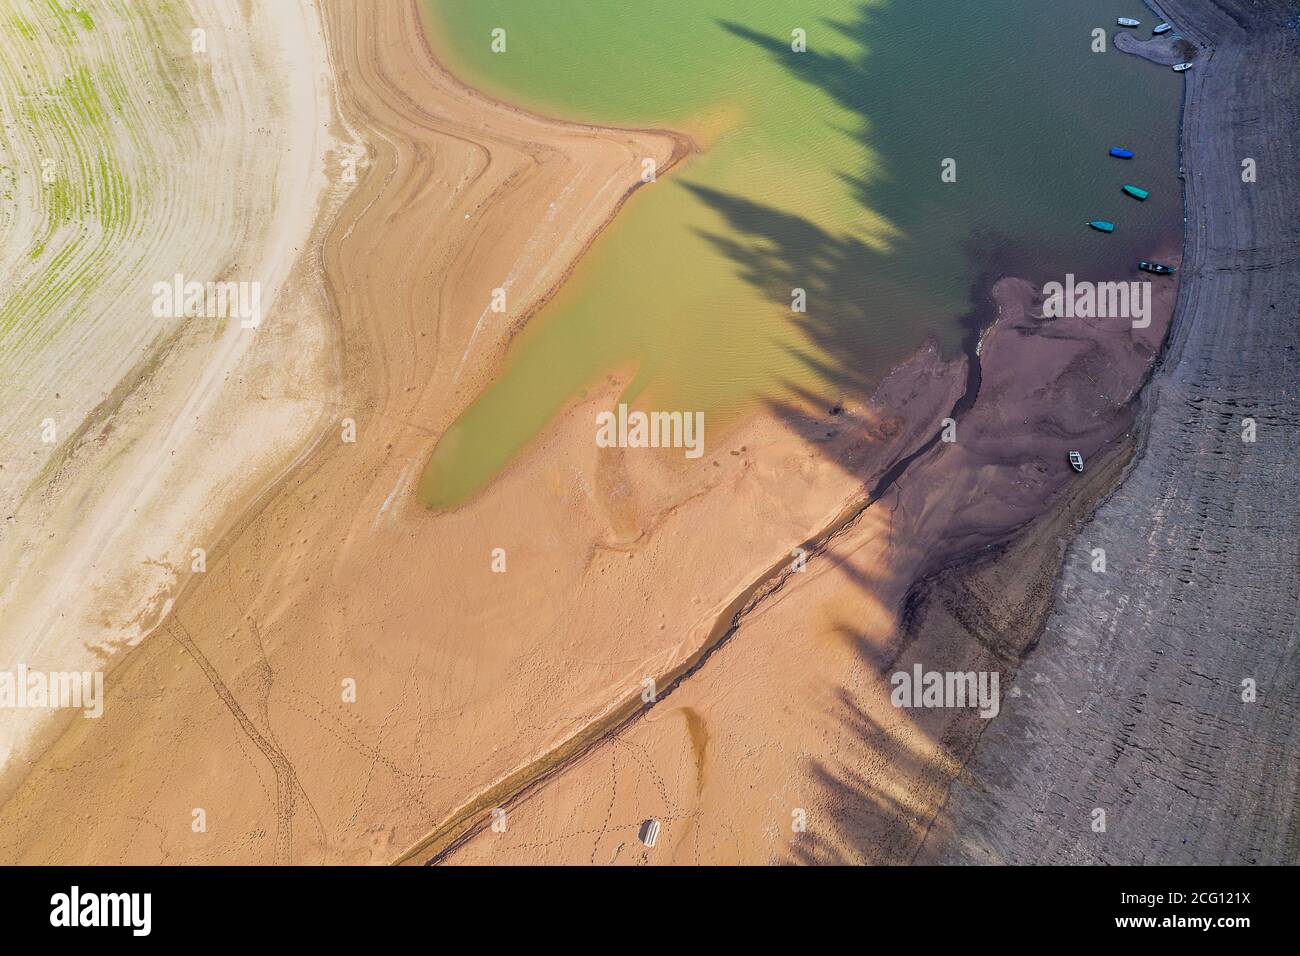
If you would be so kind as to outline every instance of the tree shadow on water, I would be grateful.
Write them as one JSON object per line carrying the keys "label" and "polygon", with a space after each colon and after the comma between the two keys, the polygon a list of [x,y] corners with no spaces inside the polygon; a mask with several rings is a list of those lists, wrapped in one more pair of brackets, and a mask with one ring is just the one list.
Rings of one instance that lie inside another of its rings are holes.
{"label": "tree shadow on water", "polygon": [[[835,127],[840,133],[853,139],[860,152],[859,169],[835,171],[858,204],[906,236],[930,203],[947,203],[954,197],[939,175],[939,160],[955,149],[950,131],[970,109],[965,92],[973,84],[969,76],[956,76],[941,51],[960,43],[960,26],[935,10],[922,28],[917,19],[927,15],[917,4],[886,0],[861,0],[846,19],[820,18],[809,30],[805,49],[795,52],[788,36],[772,36],[731,20],[718,20],[718,27],[761,50],[793,78],[821,92],[847,116],[849,128]],[[917,56],[931,57],[919,66]]]}
{"label": "tree shadow on water", "polygon": [[[738,275],[784,312],[798,333],[796,342],[777,343],[804,374],[781,378],[764,400],[770,410],[808,440],[821,443],[846,427],[863,426],[868,442],[892,437],[888,423],[841,418],[842,400],[848,397],[864,401],[872,396],[887,370],[872,353],[873,337],[899,337],[894,324],[907,321],[927,291],[914,291],[915,278],[888,254],[854,235],[833,233],[805,216],[689,181],[680,185],[719,216],[726,226],[726,231],[700,231],[701,236],[732,263]],[[993,281],[1020,252],[1016,243],[1002,236],[972,235],[964,252],[974,271],[969,293],[974,306],[954,319],[962,334],[958,349],[945,350],[950,358],[961,352],[973,359],[980,332],[995,315],[988,291]],[[860,476],[862,445],[849,443],[835,461],[848,472]],[[790,308],[797,289],[806,295],[806,312],[795,312]],[[959,405],[969,405],[979,381],[973,377],[971,391]],[[935,434],[949,409],[944,407],[935,421]]]}
{"label": "tree shadow on water", "polygon": [[[868,117],[877,80],[896,66],[869,50],[866,36],[878,26],[885,4],[861,4],[853,21],[827,24],[855,44],[854,52],[790,52],[788,39],[768,36],[728,21],[720,26],[766,51],[800,80],[817,86],[858,119],[854,135],[862,147],[861,170],[836,170],[867,222],[887,224],[879,236],[832,230],[800,213],[698,183],[680,184],[716,215],[725,228],[699,233],[733,265],[738,276],[787,313],[798,332],[796,344],[781,344],[803,374],[778,382],[779,390],[765,399],[770,410],[808,440],[819,443],[845,472],[867,481],[861,445],[826,443],[845,424],[840,401],[846,394],[862,400],[874,394],[885,370],[870,355],[872,339],[914,319],[939,298],[926,283],[925,230],[912,234],[912,224],[932,217],[940,184],[936,146],[904,122],[883,130]],[[884,725],[870,714],[870,701],[847,686],[839,687],[828,716],[839,742],[808,758],[807,775],[828,818],[790,845],[788,863],[908,863],[925,836],[945,790],[951,755],[970,732],[968,721],[950,726],[931,714]],[[979,384],[976,342],[996,312],[988,293],[994,280],[1032,257],[1026,244],[989,228],[972,227],[964,238],[953,240],[951,230],[941,230],[949,254],[932,285],[956,284],[968,291],[969,309],[954,318],[961,328],[961,349],[971,361],[971,378],[953,413],[957,416],[975,400]],[[897,662],[910,660],[896,633],[886,646],[877,646],[848,623],[840,629],[854,645],[858,664],[884,684]],[[926,158],[924,195],[903,195],[910,181],[922,175],[920,157]],[[795,289],[806,291],[807,312],[790,310]],[[946,408],[941,410],[924,450],[936,442]],[[846,575],[851,587],[872,591],[873,582]],[[893,436],[878,431],[869,441]]]}
{"label": "tree shadow on water", "polygon": [[852,113],[859,125],[858,130],[840,130],[859,141],[864,150],[863,171],[858,173],[838,172],[839,177],[851,187],[859,203],[868,208],[874,208],[879,197],[872,192],[887,176],[870,144],[872,125],[868,117],[872,84],[871,50],[866,41],[882,3],[864,3],[856,9],[854,22],[820,20],[822,25],[854,44],[852,54],[820,50],[815,40],[810,41],[805,49],[795,52],[788,38],[770,36],[733,21],[719,21],[719,27],[767,52],[771,58],[795,77],[825,92],[839,105]]}
{"label": "tree shadow on water", "polygon": [[882,267],[884,256],[856,237],[834,235],[806,217],[703,185],[683,183],[683,187],[722,218],[730,231],[723,233],[701,231],[702,237],[734,264],[737,274],[775,304],[790,310],[795,290],[804,290],[808,312],[791,312],[791,319],[807,339],[808,347],[782,346],[833,389],[868,393],[876,384],[858,354],[869,342],[869,331],[881,308],[874,300],[870,269]]}
{"label": "tree shadow on water", "polygon": [[[979,333],[995,314],[987,292],[1003,264],[1018,256],[1017,244],[990,227],[971,226],[963,238],[954,234],[965,214],[950,207],[955,194],[940,178],[938,160],[944,153],[935,135],[947,136],[945,123],[917,122],[918,111],[933,103],[943,110],[958,110],[946,93],[947,79],[910,61],[919,27],[914,7],[884,0],[858,2],[847,17],[809,23],[807,49],[792,51],[789,35],[770,35],[733,21],[719,20],[719,27],[759,49],[799,81],[822,91],[838,108],[836,130],[854,140],[860,159],[855,170],[830,169],[847,186],[849,202],[860,211],[843,227],[828,227],[799,212],[697,183],[680,184],[717,215],[726,228],[699,234],[734,265],[737,274],[788,315],[799,335],[777,343],[801,372],[779,380],[767,400],[770,409],[809,440],[823,445],[850,423],[837,417],[845,397],[868,399],[889,369],[930,339],[943,335],[948,358],[963,350],[974,362]],[[860,474],[863,448],[847,447],[839,463],[854,475]],[[806,293],[806,313],[790,309],[797,289]],[[918,103],[912,93],[917,82],[926,90]],[[876,42],[909,34],[909,42]],[[924,30],[945,29],[942,18]],[[973,305],[952,307],[964,298]]]}

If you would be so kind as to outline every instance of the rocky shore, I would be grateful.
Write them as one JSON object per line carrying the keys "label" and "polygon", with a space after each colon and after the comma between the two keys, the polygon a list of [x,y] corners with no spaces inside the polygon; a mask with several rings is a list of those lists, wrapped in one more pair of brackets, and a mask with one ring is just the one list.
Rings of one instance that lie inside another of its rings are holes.
{"label": "rocky shore", "polygon": [[[1300,585],[1300,504],[1292,490],[1300,413],[1300,171],[1294,159],[1300,151],[1300,46],[1294,2],[1161,0],[1160,12],[1200,49],[1185,94],[1182,140],[1187,218],[1181,289],[1169,343],[1145,396],[1138,422],[1139,448],[1123,482],[1072,540],[1045,629],[1024,662],[1000,716],[984,733],[916,859],[928,862],[1095,863],[1295,863],[1300,856],[1296,811],[1300,769]],[[1094,571],[1095,548],[1106,551],[1106,572]]]}

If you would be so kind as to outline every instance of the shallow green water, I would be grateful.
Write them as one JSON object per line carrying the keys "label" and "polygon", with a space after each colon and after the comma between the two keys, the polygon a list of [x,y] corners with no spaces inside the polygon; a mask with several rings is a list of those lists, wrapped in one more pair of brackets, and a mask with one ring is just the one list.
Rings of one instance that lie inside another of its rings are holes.
{"label": "shallow green water", "polygon": [[[1116,16],[1139,17],[1144,38],[1157,20],[1137,2],[1081,3],[1076,0],[613,0],[429,0],[433,48],[468,83],[509,101],[583,121],[677,128],[709,143],[707,151],[636,194],[557,296],[515,341],[502,375],[443,436],[421,480],[421,498],[434,507],[455,506],[482,488],[556,413],[617,366],[637,370],[624,398],[639,408],[705,410],[711,435],[758,403],[780,405],[796,394],[814,395],[829,405],[845,394],[865,392],[930,336],[955,350],[978,278],[991,269],[1041,279],[1075,275],[1128,277],[1136,259],[1182,228],[1175,139],[1181,79],[1169,70],[1116,52],[1091,53],[1092,28],[1114,33]],[[1111,237],[1090,232],[1082,223],[1098,217],[1119,224]],[[1122,195],[1124,182],[1152,190],[1145,204]],[[791,312],[791,289],[807,290],[807,314]],[[1133,162],[1107,158],[1110,144],[1136,150]],[[495,27],[506,29],[506,53],[489,49]],[[807,52],[791,52],[792,30],[806,30]],[[940,180],[943,159],[956,159],[956,183]]]}

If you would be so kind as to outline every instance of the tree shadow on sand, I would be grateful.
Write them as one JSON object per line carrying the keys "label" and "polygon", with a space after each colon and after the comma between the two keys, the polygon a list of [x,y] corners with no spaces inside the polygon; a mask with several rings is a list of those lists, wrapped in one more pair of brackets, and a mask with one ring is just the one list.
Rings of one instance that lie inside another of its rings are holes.
{"label": "tree shadow on sand", "polygon": [[808,772],[819,793],[820,811],[814,812],[808,829],[791,842],[786,862],[802,864],[859,865],[901,864],[909,862],[928,822],[909,796],[862,772],[861,766],[885,760],[904,780],[924,771],[930,762],[928,756],[871,717],[846,689],[840,689],[835,696],[840,732],[852,736],[854,744],[843,757],[810,760]]}

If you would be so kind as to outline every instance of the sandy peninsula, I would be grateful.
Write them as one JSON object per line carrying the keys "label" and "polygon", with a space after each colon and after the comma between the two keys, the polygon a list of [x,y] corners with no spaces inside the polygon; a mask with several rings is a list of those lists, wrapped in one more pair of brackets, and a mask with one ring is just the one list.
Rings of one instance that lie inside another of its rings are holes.
{"label": "sandy peninsula", "polygon": [[[928,348],[898,370],[878,393],[764,415],[715,437],[699,461],[596,448],[592,423],[623,388],[632,370],[616,370],[560,416],[498,481],[456,512],[430,513],[414,497],[419,474],[440,434],[499,368],[512,334],[529,320],[624,203],[637,202],[643,159],[656,159],[661,180],[691,156],[692,143],[676,134],[596,128],[554,121],[490,101],[459,83],[432,60],[418,3],[357,6],[339,1],[322,7],[341,122],[367,145],[357,187],[323,238],[319,253],[331,309],[330,353],[337,385],[314,444],[252,507],[239,512],[201,571],[180,580],[163,623],[138,646],[112,660],[103,718],[75,721],[32,759],[0,813],[0,846],[16,862],[385,862],[406,858],[474,816],[497,789],[510,790],[636,707],[648,679],[667,684],[696,667],[769,576],[819,531],[852,518],[879,477],[923,448],[964,391],[964,367]],[[513,304],[509,316],[485,318],[492,291],[505,284]],[[136,810],[84,818],[86,799]],[[85,780],[75,796],[65,788],[65,768],[76,764]],[[496,548],[505,552],[505,572],[493,572]],[[206,829],[191,826],[201,808]]]}
{"label": "sandy peninsula", "polygon": [[1195,45],[1185,38],[1177,34],[1147,39],[1141,39],[1129,32],[1118,32],[1115,36],[1114,45],[1117,50],[1142,57],[1158,64],[1169,66],[1185,62],[1193,62],[1197,51]]}

